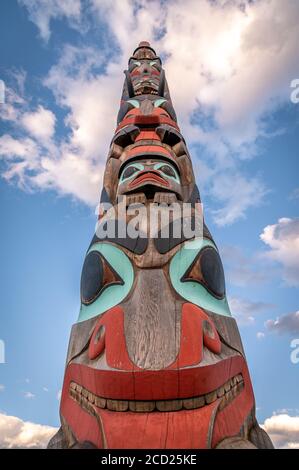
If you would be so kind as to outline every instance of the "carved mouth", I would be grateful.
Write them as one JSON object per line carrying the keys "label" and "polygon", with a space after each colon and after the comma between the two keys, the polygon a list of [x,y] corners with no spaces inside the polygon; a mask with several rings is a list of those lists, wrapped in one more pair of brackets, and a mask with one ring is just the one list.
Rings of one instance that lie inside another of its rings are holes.
{"label": "carved mouth", "polygon": [[142,80],[142,82],[135,83],[133,84],[135,93],[135,95],[150,94],[154,95],[158,95],[158,85],[152,82]]}
{"label": "carved mouth", "polygon": [[244,388],[244,380],[242,374],[238,374],[227,381],[224,385],[209,393],[199,396],[190,398],[166,400],[148,401],[119,400],[100,397],[94,394],[72,380],[69,387],[69,394],[72,399],[80,405],[83,409],[91,414],[96,414],[96,407],[112,411],[123,412],[129,411],[134,412],[162,412],[179,411],[183,409],[189,410],[201,408],[214,402],[220,399],[219,410],[221,410],[231,403]]}
{"label": "carved mouth", "polygon": [[149,87],[143,87],[140,89],[136,90],[135,94],[136,96],[146,94],[158,95],[158,92],[155,90]]}
{"label": "carved mouth", "polygon": [[152,172],[146,172],[137,177],[137,178],[130,183],[129,188],[133,188],[142,183],[155,183],[167,187],[169,186],[168,182],[166,182],[163,178],[156,174]]}

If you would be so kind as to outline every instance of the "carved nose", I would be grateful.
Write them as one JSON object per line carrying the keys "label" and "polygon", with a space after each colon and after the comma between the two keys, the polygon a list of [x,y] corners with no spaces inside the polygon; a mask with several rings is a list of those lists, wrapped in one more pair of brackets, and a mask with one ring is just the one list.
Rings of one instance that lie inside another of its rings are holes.
{"label": "carved nose", "polygon": [[89,347],[88,356],[89,354],[89,359],[93,360],[102,354],[104,350],[105,346],[105,326],[100,323],[102,322],[98,322],[96,326],[92,335]]}
{"label": "carved nose", "polygon": [[174,362],[179,352],[180,334],[180,314],[181,306],[176,304],[175,300],[165,274],[161,269],[144,269],[136,272],[135,288],[134,292],[123,307],[124,309],[125,335],[127,351],[132,362],[141,369],[156,370],[164,369]]}

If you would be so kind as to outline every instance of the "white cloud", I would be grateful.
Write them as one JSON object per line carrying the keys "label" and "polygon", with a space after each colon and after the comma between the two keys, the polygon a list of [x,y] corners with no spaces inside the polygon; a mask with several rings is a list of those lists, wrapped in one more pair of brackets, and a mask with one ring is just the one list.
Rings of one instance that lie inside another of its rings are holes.
{"label": "white cloud", "polygon": [[240,247],[229,245],[219,247],[224,264],[227,279],[231,284],[243,287],[248,286],[263,284],[267,282],[273,274],[273,270],[269,274],[269,270],[265,269],[265,262],[258,256],[252,253],[249,257]]}
{"label": "white cloud", "polygon": [[238,324],[244,326],[253,324],[255,321],[255,317],[256,315],[273,307],[273,305],[262,302],[256,302],[238,298],[236,297],[230,297],[229,302],[230,308],[233,315],[237,319]]}
{"label": "white cloud", "polygon": [[[52,67],[44,83],[53,91],[56,103],[66,111],[66,135],[61,142],[55,136],[41,152],[32,176],[24,162],[10,163],[6,177],[20,175],[23,182],[38,188],[53,188],[61,194],[69,194],[89,204],[94,204],[98,201],[99,186],[110,140],[114,130],[123,77],[121,72],[133,50],[141,39],[148,39],[165,58],[164,62],[172,96],[182,130],[190,146],[195,167],[197,158],[201,159],[200,168],[206,167],[205,179],[199,171],[200,187],[208,193],[218,206],[211,211],[216,224],[225,225],[245,217],[247,210],[259,206],[267,192],[260,177],[244,175],[242,160],[251,158],[259,152],[258,139],[269,135],[264,117],[289,99],[289,82],[296,75],[299,11],[298,5],[292,0],[266,0],[244,4],[238,0],[216,2],[189,0],[187,9],[183,0],[167,3],[157,0],[136,2],[128,0],[90,0],[82,6],[80,1],[38,2],[34,0],[20,0],[29,10],[30,19],[36,23],[43,38],[47,40],[51,34],[50,19],[64,18],[74,27],[85,25],[96,28],[105,21],[116,43],[104,42],[99,48],[64,46],[58,63]],[[195,146],[199,143],[206,149],[205,157]],[[68,181],[75,165],[75,183]],[[8,114],[13,120],[15,109],[12,104]],[[37,111],[25,109],[29,115]]]}
{"label": "white cloud", "polygon": [[33,392],[27,391],[25,392],[24,393],[24,397],[27,399],[33,399],[35,398],[35,394],[31,393]]}
{"label": "white cloud", "polygon": [[274,445],[276,448],[291,449],[299,449],[299,416],[292,417],[287,414],[278,414],[266,419],[262,427],[270,436]]}
{"label": "white cloud", "polygon": [[5,386],[2,384],[0,384],[0,392],[3,392],[5,390]]}
{"label": "white cloud", "polygon": [[62,392],[62,390],[59,390],[57,393],[56,397],[58,401],[60,401]]}
{"label": "white cloud", "polygon": [[17,417],[5,415],[0,413],[0,448],[46,448],[47,445],[51,437],[57,432],[57,428],[44,425],[35,424],[28,421],[23,421]]}
{"label": "white cloud", "polygon": [[[35,424],[27,421],[23,421],[17,417],[4,415],[0,413],[0,448],[46,448],[49,441],[53,435],[57,432],[58,428],[44,425]],[[294,449],[299,448],[299,416],[292,417],[285,413],[282,414],[278,414],[266,419],[262,426],[269,435],[275,447],[280,448]]]}
{"label": "white cloud", "polygon": [[246,211],[250,208],[258,206],[266,193],[266,190],[263,183],[257,178],[247,178],[239,173],[230,171],[220,175],[215,175],[210,191],[212,196],[223,206],[219,209],[212,211],[215,222],[220,226],[228,225],[243,217],[244,219]]}
{"label": "white cloud", "polygon": [[282,265],[283,273],[283,277],[287,284],[294,286],[299,285],[299,219],[282,218],[275,224],[266,226],[260,236],[261,240],[271,249],[264,255],[269,259],[277,262]]}
{"label": "white cloud", "polygon": [[18,157],[23,158],[26,162],[34,160],[38,155],[38,149],[36,143],[32,139],[28,138],[20,139],[16,139],[11,136],[7,134],[0,137],[0,150],[2,155],[8,159],[13,159],[14,157]]}
{"label": "white cloud", "polygon": [[55,129],[55,123],[56,119],[54,114],[49,110],[40,105],[36,111],[24,113],[21,119],[22,124],[27,131],[34,137],[38,140],[44,141],[49,139],[53,136]]}
{"label": "white cloud", "polygon": [[299,311],[295,311],[297,312],[292,313],[279,317],[275,320],[270,319],[265,322],[265,326],[269,331],[273,331],[279,333],[284,333],[299,334]]}
{"label": "white cloud", "polygon": [[257,334],[256,335],[258,340],[262,340],[265,336],[266,335],[262,332],[257,332]]}
{"label": "white cloud", "polygon": [[43,391],[46,392],[50,391],[49,390],[47,387],[43,387]]}
{"label": "white cloud", "polygon": [[72,27],[78,28],[80,24],[81,4],[81,0],[51,0],[51,3],[47,0],[18,0],[20,5],[25,6],[28,10],[31,21],[35,23],[39,30],[40,35],[45,41],[49,40],[51,34],[50,25],[50,21],[53,19],[57,19],[66,18]]}

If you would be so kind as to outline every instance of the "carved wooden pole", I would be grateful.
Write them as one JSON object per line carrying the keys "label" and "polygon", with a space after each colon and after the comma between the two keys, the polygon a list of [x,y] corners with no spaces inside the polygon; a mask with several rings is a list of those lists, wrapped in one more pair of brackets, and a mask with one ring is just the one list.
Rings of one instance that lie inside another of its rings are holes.
{"label": "carved wooden pole", "polygon": [[[215,243],[201,216],[200,196],[194,178],[191,159],[184,139],[180,132],[161,61],[147,42],[141,42],[132,55],[126,72],[117,124],[107,159],[97,231],[87,251],[81,278],[81,306],[78,322],[72,327],[61,400],[61,428],[48,447],[149,448],[209,448],[272,447],[272,442],[256,421],[254,397],[247,365],[236,321],[232,318],[227,301],[222,263]],[[160,211],[153,230],[152,214]]]}

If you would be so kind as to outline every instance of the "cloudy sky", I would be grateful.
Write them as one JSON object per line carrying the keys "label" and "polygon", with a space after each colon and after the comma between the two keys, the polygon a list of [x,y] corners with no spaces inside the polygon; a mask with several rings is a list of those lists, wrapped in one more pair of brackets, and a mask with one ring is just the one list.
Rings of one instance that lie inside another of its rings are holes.
{"label": "cloudy sky", "polygon": [[1,293],[0,348],[5,354],[0,365],[0,447],[39,447],[44,445],[59,424],[58,409],[69,332],[78,315],[81,266],[95,223],[94,209],[98,200],[109,143],[115,128],[124,70],[129,56],[140,40],[149,40],[162,57],[180,126],[189,146],[204,204],[206,221],[222,253],[231,308],[239,324],[251,372],[256,398],[258,419],[279,447],[299,448],[299,364],[295,348],[299,346],[299,230],[298,207],[299,198],[298,165],[299,95],[292,86],[299,77],[299,0],[115,0],[1,0],[0,20],[1,78],[5,84],[5,103],[0,105],[1,125],[0,141],[1,241]]}

